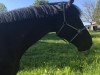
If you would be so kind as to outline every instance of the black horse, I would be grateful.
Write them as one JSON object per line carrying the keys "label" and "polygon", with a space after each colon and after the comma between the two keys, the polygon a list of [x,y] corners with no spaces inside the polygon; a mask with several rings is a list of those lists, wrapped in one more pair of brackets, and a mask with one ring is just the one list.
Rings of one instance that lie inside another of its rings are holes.
{"label": "black horse", "polygon": [[80,12],[79,8],[73,4],[72,3],[74,2],[60,2],[58,3],[50,3],[38,6],[30,7],[23,8],[7,12],[0,15],[0,75],[16,75],[17,71],[18,73],[19,63],[21,58],[24,53],[31,45],[35,43],[45,35],[49,32],[56,32],[58,36],[62,38],[63,39],[67,40],[71,43],[75,45],[78,49],[79,51],[83,51],[87,50],[91,47],[92,43],[92,40],[90,35],[84,26],[80,18],[81,13]]}

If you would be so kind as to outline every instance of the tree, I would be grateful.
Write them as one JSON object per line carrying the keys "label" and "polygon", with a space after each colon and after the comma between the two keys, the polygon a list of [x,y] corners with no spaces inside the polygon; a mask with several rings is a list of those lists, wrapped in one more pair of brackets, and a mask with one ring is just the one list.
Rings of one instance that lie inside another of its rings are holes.
{"label": "tree", "polygon": [[98,0],[97,3],[93,16],[95,17],[95,22],[96,20],[97,24],[100,24],[100,0]]}
{"label": "tree", "polygon": [[4,4],[0,3],[0,14],[6,12],[7,10],[6,6]]}
{"label": "tree", "polygon": [[35,0],[35,3],[33,5],[37,6],[43,4],[48,3],[48,0]]}
{"label": "tree", "polygon": [[84,2],[83,7],[84,7],[83,16],[85,20],[85,21],[89,22],[92,26],[92,22],[96,21],[95,20],[95,17],[93,15],[95,9],[96,3],[93,2],[95,1],[90,0],[86,0],[88,1]]}

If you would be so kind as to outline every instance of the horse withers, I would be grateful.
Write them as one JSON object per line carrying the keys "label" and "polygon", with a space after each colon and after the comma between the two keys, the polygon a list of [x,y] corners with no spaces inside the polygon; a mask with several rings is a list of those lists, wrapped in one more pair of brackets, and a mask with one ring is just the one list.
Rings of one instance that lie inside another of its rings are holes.
{"label": "horse withers", "polygon": [[11,11],[1,14],[0,15],[0,52],[0,75],[16,75],[18,71],[19,67],[19,63],[21,58],[24,53],[29,47],[35,43],[45,35],[49,32],[56,32],[59,37],[65,40],[67,40],[71,43],[75,45],[78,49],[80,51],[84,51],[90,49],[90,48],[92,44],[92,39],[89,33],[84,26],[80,18],[81,13],[80,12],[79,8],[73,4],[73,0],[72,2],[65,2],[51,3],[38,6],[30,7],[23,8]]}

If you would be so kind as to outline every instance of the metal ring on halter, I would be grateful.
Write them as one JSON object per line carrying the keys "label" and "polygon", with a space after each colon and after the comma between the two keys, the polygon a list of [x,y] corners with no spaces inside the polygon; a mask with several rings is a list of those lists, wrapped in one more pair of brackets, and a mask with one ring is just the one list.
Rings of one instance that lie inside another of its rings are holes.
{"label": "metal ring on halter", "polygon": [[[65,25],[66,25],[77,31],[76,35],[70,40],[70,44],[82,31],[86,29],[85,27],[81,29],[78,29],[71,25],[67,23],[65,13],[64,3],[63,5],[63,17],[64,19],[63,24],[57,33],[58,34],[61,32]],[[63,38],[63,40],[64,40],[64,39]]]}

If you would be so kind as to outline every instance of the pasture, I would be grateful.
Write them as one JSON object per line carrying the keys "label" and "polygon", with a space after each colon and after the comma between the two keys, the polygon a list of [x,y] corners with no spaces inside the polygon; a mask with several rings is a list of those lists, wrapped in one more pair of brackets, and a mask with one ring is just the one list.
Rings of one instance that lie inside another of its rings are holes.
{"label": "pasture", "polygon": [[24,55],[21,60],[21,66],[19,71],[17,75],[100,75],[100,32],[90,32],[92,36],[93,40],[93,44],[92,48],[88,51],[87,52],[87,53],[78,52],[76,48],[76,47],[71,44],[67,43],[69,42],[66,43],[62,40],[56,36],[55,37],[55,33],[50,33],[48,34],[39,41],[34,45],[30,47]]}

